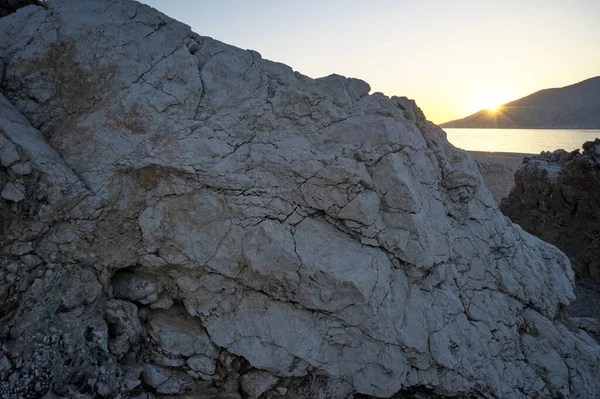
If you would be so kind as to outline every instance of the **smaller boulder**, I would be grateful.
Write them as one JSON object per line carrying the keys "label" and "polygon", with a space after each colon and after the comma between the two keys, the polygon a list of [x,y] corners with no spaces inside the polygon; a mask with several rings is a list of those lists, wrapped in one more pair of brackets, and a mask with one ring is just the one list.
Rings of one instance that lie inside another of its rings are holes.
{"label": "smaller boulder", "polygon": [[121,300],[114,299],[105,302],[105,319],[108,326],[108,331],[110,339],[109,344],[110,351],[116,356],[120,357],[129,351],[130,347],[137,342],[142,329],[137,313],[138,309],[133,303]]}
{"label": "smaller boulder", "polygon": [[194,382],[192,378],[186,374],[178,370],[158,366],[151,364],[145,364],[141,376],[142,380],[147,384],[156,389],[156,392],[163,394],[180,394],[190,389],[194,386]]}
{"label": "smaller boulder", "polygon": [[117,272],[111,281],[114,297],[133,302],[137,302],[143,304],[148,304],[157,301],[159,297],[159,295],[163,290],[162,284],[158,282],[155,276],[145,273]]}
{"label": "smaller boulder", "polygon": [[201,325],[199,320],[192,317],[181,307],[175,306],[168,310],[157,310],[150,313],[149,318],[149,332],[152,337],[159,345],[163,351],[171,355],[188,357],[196,354],[205,356],[213,359],[218,357],[219,352],[217,347],[213,344],[205,330]]}
{"label": "smaller boulder", "polygon": [[198,373],[203,377],[208,377],[213,375],[215,371],[216,367],[216,363],[215,359],[204,355],[195,355],[187,359],[187,365],[194,371]]}
{"label": "smaller boulder", "polygon": [[262,370],[253,370],[241,376],[241,388],[249,397],[253,399],[257,398],[278,382],[279,378],[266,371]]}
{"label": "smaller boulder", "polygon": [[75,308],[81,305],[88,305],[94,303],[102,291],[102,287],[93,271],[76,266],[72,268],[70,272],[71,278],[70,277],[71,284],[66,285],[66,289],[61,298],[61,305],[64,310],[67,310]]}
{"label": "smaller boulder", "polygon": [[16,181],[7,183],[2,190],[1,195],[3,199],[17,203],[25,199],[25,187],[22,181],[18,180]]}

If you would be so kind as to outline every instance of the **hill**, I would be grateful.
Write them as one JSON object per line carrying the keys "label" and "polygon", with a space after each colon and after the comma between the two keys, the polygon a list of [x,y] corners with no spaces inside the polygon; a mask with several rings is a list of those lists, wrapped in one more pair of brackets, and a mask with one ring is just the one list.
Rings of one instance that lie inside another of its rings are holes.
{"label": "hill", "polygon": [[464,118],[444,123],[439,126],[447,128],[529,128],[552,129],[600,129],[600,75],[566,87],[558,88],[544,89],[522,98],[502,105],[496,111],[482,110]]}

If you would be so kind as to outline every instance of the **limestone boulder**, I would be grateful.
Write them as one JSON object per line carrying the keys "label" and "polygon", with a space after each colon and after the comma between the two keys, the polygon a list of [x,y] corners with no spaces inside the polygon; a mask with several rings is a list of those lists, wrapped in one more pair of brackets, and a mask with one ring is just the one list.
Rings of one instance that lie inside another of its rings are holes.
{"label": "limestone boulder", "polygon": [[[567,257],[555,247],[529,235],[500,212],[471,156],[449,144],[443,131],[428,120],[412,100],[373,93],[365,82],[336,75],[313,80],[282,64],[263,59],[256,51],[242,50],[192,32],[190,28],[145,5],[129,0],[53,0],[45,5],[24,7],[0,20],[0,59],[4,68],[0,99],[0,137],[8,150],[0,152],[0,185],[23,184],[24,200],[1,199],[1,336],[6,378],[0,381],[0,394],[8,397],[25,392],[31,397],[187,396],[202,392],[218,397],[249,395],[342,398],[354,394],[387,397],[417,393],[445,397],[595,397],[600,395],[600,347],[584,332],[564,325],[561,312],[573,299],[574,275]],[[18,163],[28,163],[32,171],[12,168]]]}

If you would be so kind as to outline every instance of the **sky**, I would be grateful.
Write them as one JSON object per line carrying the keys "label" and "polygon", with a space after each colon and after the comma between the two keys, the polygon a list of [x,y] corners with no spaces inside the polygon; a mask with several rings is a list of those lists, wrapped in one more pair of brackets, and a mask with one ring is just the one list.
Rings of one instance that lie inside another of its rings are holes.
{"label": "sky", "polygon": [[195,32],[239,47],[258,51],[264,58],[284,63],[305,75],[315,78],[335,73],[364,80],[370,84],[372,91],[415,99],[430,120],[440,123],[466,116],[482,109],[494,107],[546,88],[566,86],[600,74],[600,0],[317,0],[142,0],[169,16],[190,25]]}

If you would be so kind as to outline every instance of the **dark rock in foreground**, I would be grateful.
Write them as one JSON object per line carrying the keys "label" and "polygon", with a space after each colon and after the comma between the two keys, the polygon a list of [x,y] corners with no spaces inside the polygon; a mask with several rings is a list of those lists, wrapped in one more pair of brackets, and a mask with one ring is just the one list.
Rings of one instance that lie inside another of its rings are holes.
{"label": "dark rock in foreground", "polygon": [[36,0],[0,0],[0,18],[11,14],[15,12],[19,9],[26,6],[31,5],[36,5],[40,6],[44,3]]}
{"label": "dark rock in foreground", "polygon": [[543,153],[527,160],[515,173],[515,186],[507,198],[502,201],[501,206],[502,211],[525,230],[556,246],[567,254],[578,277],[600,283],[600,138],[592,142],[587,142],[583,145],[584,153],[576,151],[569,153],[563,150]]}

